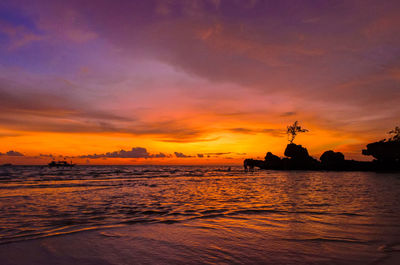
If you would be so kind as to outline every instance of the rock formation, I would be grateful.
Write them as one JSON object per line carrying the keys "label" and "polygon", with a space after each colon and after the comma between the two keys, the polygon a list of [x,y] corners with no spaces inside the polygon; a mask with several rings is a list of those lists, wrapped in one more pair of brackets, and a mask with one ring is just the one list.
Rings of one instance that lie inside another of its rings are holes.
{"label": "rock formation", "polygon": [[283,168],[283,164],[281,158],[278,156],[274,155],[270,152],[268,152],[265,157],[265,167],[268,168],[281,169]]}
{"label": "rock formation", "polygon": [[320,167],[320,163],[315,159],[308,154],[308,150],[300,145],[296,145],[296,144],[292,143],[288,144],[285,150],[284,155],[288,157],[289,159],[284,159],[285,168],[290,169],[303,169],[308,170],[308,169],[312,170],[321,168]]}
{"label": "rock formation", "polygon": [[380,170],[400,170],[400,141],[392,140],[387,141],[383,140],[377,142],[371,143],[367,145],[367,149],[362,150],[362,155],[369,155],[375,158],[373,162],[375,167]]}
{"label": "rock formation", "polygon": [[326,151],[321,155],[320,159],[321,163],[323,169],[330,170],[337,170],[341,169],[343,170],[345,166],[345,159],[344,155],[340,152],[335,152],[331,150],[327,151]]}
{"label": "rock formation", "polygon": [[368,144],[366,149],[362,150],[363,155],[371,156],[375,158],[373,161],[364,161],[346,160],[343,154],[339,152],[335,152],[331,150],[324,152],[321,156],[319,161],[310,156],[306,147],[292,143],[298,133],[309,131],[301,127],[297,121],[292,125],[287,127],[287,133],[290,138],[287,146],[284,152],[285,158],[281,158],[269,152],[266,155],[264,161],[260,160],[248,159],[244,160],[244,165],[245,169],[253,169],[257,167],[261,169],[296,170],[326,170],[369,171],[400,171],[400,127],[396,127],[387,133],[392,137],[380,141]]}
{"label": "rock formation", "polygon": [[339,152],[335,152],[331,150],[324,152],[321,156],[319,161],[310,156],[307,149],[305,147],[291,143],[287,145],[284,154],[286,157],[282,159],[268,151],[264,160],[245,159],[244,166],[246,170],[250,169],[251,170],[256,167],[261,169],[284,170],[322,170],[345,171],[400,171],[400,141],[381,141],[369,144],[368,144],[366,149],[361,152],[365,155],[370,155],[374,157],[375,161],[364,161],[346,160],[343,154]]}

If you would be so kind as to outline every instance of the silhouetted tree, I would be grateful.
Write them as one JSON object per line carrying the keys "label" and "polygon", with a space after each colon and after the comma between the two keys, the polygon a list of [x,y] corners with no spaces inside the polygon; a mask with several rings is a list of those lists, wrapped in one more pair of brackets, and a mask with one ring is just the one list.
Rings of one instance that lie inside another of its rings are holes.
{"label": "silhouetted tree", "polygon": [[390,135],[394,135],[388,139],[390,140],[388,141],[400,141],[400,127],[396,126],[395,129],[392,130],[387,133]]}
{"label": "silhouetted tree", "polygon": [[308,132],[308,130],[303,128],[299,125],[298,121],[296,121],[291,125],[287,126],[287,131],[288,139],[290,143],[294,143],[293,142],[298,133],[301,133]]}

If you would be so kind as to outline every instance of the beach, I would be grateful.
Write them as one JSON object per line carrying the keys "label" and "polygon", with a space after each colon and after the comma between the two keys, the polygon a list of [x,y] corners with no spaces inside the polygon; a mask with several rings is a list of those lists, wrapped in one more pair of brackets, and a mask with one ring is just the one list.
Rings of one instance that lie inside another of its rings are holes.
{"label": "beach", "polygon": [[[127,227],[95,230],[2,245],[0,247],[0,256],[3,265],[41,264],[133,264],[394,264],[398,264],[400,256],[400,244],[390,249],[384,249],[380,242],[353,242],[349,239],[337,238],[322,238],[310,237],[301,239],[291,236],[279,239],[276,229],[272,229],[258,220],[249,222],[232,219],[226,221],[236,225],[228,227],[218,227],[210,221],[206,227],[204,223],[192,222],[184,224],[159,224],[135,225]],[[280,229],[282,233],[287,233],[284,229]]]}

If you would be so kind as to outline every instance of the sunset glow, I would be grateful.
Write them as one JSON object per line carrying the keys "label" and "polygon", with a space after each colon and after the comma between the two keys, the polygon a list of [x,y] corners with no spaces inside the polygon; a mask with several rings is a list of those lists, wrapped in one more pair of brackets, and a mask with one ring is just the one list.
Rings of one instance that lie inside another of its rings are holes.
{"label": "sunset glow", "polygon": [[306,146],[312,156],[319,157],[324,150],[342,151],[347,158],[370,159],[360,154],[367,143],[385,138],[385,133],[399,123],[400,111],[400,33],[399,1],[340,1],[294,2],[284,1],[155,1],[45,1],[12,0],[0,2],[0,163],[31,164],[46,164],[54,158],[71,160],[79,164],[241,164],[245,157],[263,158],[268,150],[282,157],[286,142],[285,127],[297,120],[310,131],[296,138],[297,143]]}

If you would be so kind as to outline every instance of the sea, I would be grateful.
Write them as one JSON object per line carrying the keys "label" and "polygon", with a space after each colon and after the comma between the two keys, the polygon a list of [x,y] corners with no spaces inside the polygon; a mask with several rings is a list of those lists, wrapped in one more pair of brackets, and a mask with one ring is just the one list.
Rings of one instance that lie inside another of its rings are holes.
{"label": "sea", "polygon": [[[79,166],[69,168],[50,168],[42,166],[0,167],[0,264],[229,264],[400,264],[400,173],[289,171],[258,170],[246,173],[241,166]],[[23,259],[18,251],[26,252],[29,258]],[[29,247],[36,250],[29,253]]]}

